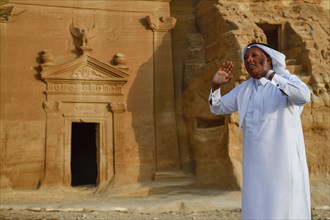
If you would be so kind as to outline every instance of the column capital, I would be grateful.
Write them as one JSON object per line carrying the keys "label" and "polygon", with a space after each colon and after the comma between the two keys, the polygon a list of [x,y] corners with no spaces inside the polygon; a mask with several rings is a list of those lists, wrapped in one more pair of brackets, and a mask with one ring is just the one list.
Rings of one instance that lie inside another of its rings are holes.
{"label": "column capital", "polygon": [[121,113],[126,111],[126,107],[125,103],[121,102],[117,103],[109,103],[109,111],[112,111],[114,113]]}
{"label": "column capital", "polygon": [[43,106],[44,110],[48,113],[57,113],[60,109],[60,103],[59,101],[55,101],[51,102],[45,101],[43,104]]}
{"label": "column capital", "polygon": [[167,32],[174,28],[176,23],[177,19],[173,17],[159,17],[151,15],[150,15],[146,17],[150,29],[155,32]]}

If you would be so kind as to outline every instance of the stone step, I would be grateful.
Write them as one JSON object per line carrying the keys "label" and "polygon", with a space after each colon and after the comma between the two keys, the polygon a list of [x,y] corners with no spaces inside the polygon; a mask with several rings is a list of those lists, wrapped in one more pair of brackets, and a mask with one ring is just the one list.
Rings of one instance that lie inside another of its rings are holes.
{"label": "stone step", "polygon": [[171,192],[177,190],[182,190],[186,189],[195,185],[196,183],[193,177],[185,175],[185,176],[170,175],[172,179],[168,179],[168,174],[167,177],[166,179],[155,180],[150,182],[140,183],[129,185],[117,187],[110,187],[105,191],[110,194],[108,195],[117,196],[145,196],[153,194],[161,194]]}
{"label": "stone step", "polygon": [[286,65],[295,65],[297,63],[296,59],[292,58],[287,58],[286,61]]}
{"label": "stone step", "polygon": [[302,69],[302,66],[300,65],[287,65],[286,67],[290,73],[301,73]]}
{"label": "stone step", "polygon": [[159,171],[154,174],[154,180],[157,181],[170,181],[175,180],[184,179],[188,177],[183,171],[172,171],[168,172],[164,171]]}

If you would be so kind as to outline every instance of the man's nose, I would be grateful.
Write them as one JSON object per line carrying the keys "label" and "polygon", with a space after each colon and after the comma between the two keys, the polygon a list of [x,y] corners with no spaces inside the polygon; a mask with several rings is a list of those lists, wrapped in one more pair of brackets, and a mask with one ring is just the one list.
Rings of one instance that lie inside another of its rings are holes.
{"label": "man's nose", "polygon": [[249,63],[251,63],[253,61],[252,56],[250,56],[246,58],[246,62]]}

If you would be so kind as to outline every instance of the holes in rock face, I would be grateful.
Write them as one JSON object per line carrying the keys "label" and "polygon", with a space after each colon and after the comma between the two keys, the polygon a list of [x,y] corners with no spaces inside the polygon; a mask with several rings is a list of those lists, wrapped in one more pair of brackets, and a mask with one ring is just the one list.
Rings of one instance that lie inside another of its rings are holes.
{"label": "holes in rock face", "polygon": [[72,123],[71,150],[71,175],[72,179],[71,186],[93,185],[97,185],[97,178],[98,174],[97,163],[97,123]]}
{"label": "holes in rock face", "polygon": [[327,92],[328,88],[324,87],[325,88],[315,88],[312,90],[314,95],[318,96],[324,94],[322,93]]}
{"label": "holes in rock face", "polygon": [[199,117],[197,118],[196,119],[196,127],[199,129],[205,129],[219,127],[224,125],[225,123],[225,117],[211,118],[205,118]]}

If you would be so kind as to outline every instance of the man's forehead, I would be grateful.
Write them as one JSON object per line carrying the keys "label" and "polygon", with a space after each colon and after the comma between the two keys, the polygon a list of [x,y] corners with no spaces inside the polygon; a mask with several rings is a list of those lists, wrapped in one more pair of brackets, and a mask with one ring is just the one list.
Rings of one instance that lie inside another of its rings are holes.
{"label": "man's forehead", "polygon": [[246,52],[245,53],[245,54],[250,51],[255,51],[256,50],[264,53],[264,51],[260,48],[256,46],[254,46],[247,48]]}
{"label": "man's forehead", "polygon": [[266,55],[269,55],[267,53],[260,48],[256,46],[252,46],[248,48],[247,49],[245,52],[244,56],[249,53],[253,52],[257,52],[255,51],[262,53]]}

